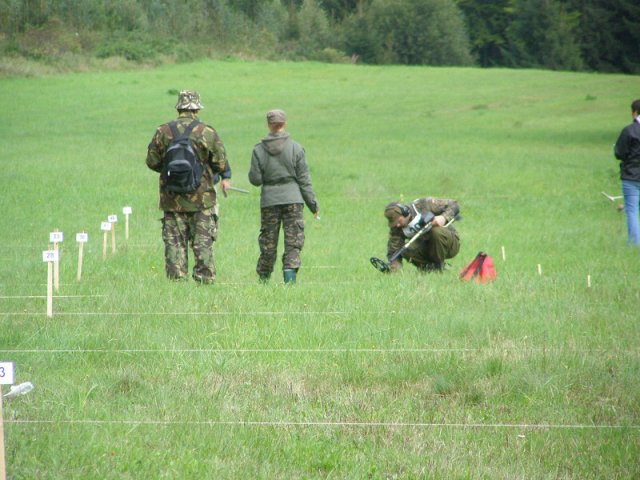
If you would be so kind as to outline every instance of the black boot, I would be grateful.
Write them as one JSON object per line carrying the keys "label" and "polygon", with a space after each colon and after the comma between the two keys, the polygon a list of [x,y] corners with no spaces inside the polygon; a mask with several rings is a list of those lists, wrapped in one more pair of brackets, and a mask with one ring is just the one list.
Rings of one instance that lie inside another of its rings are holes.
{"label": "black boot", "polygon": [[259,274],[259,283],[265,284],[268,283],[268,282],[270,278],[270,274]]}
{"label": "black boot", "polygon": [[425,271],[428,272],[443,272],[445,269],[445,263],[427,263],[425,267]]}

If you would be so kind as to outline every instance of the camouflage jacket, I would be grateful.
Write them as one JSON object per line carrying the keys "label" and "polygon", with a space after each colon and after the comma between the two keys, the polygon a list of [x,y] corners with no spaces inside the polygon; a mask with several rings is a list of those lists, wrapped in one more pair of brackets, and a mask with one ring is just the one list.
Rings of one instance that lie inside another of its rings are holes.
{"label": "camouflage jacket", "polygon": [[[421,214],[432,212],[435,216],[442,215],[447,223],[454,218],[459,212],[459,204],[454,200],[428,197],[415,200],[408,205],[411,211],[410,220],[416,216],[415,209]],[[389,232],[389,236],[387,250],[387,258],[389,258],[401,248],[403,247],[407,239],[402,228],[391,227]],[[447,228],[451,230],[457,235],[453,226],[449,225]],[[399,263],[403,260],[400,258],[395,262]]]}
{"label": "camouflage jacket", "polygon": [[[208,125],[201,123],[194,128],[190,136],[196,152],[204,167],[200,185],[196,192],[180,194],[166,191],[162,174],[159,179],[160,199],[159,206],[162,211],[183,212],[192,212],[216,207],[216,192],[214,186],[214,175],[225,170],[227,162],[225,148],[215,129]],[[148,147],[146,163],[149,168],[157,172],[162,172],[164,154],[172,139],[171,129],[167,123],[158,127]],[[178,131],[182,132],[198,116],[193,112],[181,112],[177,120]]]}

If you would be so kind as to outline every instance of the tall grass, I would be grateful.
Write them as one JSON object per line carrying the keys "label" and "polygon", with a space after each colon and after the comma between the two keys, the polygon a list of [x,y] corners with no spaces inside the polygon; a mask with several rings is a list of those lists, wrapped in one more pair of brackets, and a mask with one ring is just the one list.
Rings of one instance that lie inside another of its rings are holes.
{"label": "tall grass", "polygon": [[[147,70],[1,80],[0,97],[8,112],[0,127],[3,157],[0,292],[0,360],[16,361],[18,382],[31,381],[36,389],[27,396],[5,401],[4,424],[9,478],[584,478],[637,478],[640,425],[638,294],[639,251],[626,247],[624,218],[599,191],[616,194],[620,189],[610,145],[626,122],[637,81],[634,77],[533,71],[450,69],[278,63],[205,62]],[[256,274],[259,191],[221,198],[221,228],[215,249],[219,282],[211,287],[165,280],[157,194],[157,176],[143,165],[147,145],[157,125],[174,117],[175,89],[199,89],[205,106],[200,118],[216,127],[229,152],[236,186],[245,188],[251,148],[265,132],[264,113],[275,106],[287,110],[291,135],[304,145],[321,207],[321,221],[307,216],[305,249],[297,286],[284,287],[278,269],[270,285],[258,285]],[[387,202],[429,195],[456,198],[462,207],[462,251],[443,275],[420,275],[408,266],[399,275],[383,276],[369,265],[368,258],[386,254],[386,228],[382,210]],[[61,281],[52,320],[45,316],[46,269],[41,253],[53,229],[63,230]],[[456,273],[481,249],[497,262],[498,281],[487,285],[460,283]],[[110,214],[119,214],[117,252],[103,260],[100,224]],[[76,232],[88,231],[83,280],[76,281]],[[133,206],[129,241],[125,241],[121,208]]]}

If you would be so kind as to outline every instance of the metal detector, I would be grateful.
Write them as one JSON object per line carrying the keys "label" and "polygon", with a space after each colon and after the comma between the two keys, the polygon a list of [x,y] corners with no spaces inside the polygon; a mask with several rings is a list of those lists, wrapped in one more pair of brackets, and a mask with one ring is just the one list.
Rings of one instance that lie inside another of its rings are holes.
{"label": "metal detector", "polygon": [[[610,195],[603,191],[604,192],[601,192],[606,198],[612,202],[616,200],[624,198],[622,195],[616,196]],[[616,204],[616,209],[620,212],[624,210],[624,205],[622,204]]]}
{"label": "metal detector", "polygon": [[[433,224],[431,221],[420,230],[402,247],[397,251],[390,257],[388,262],[376,257],[371,257],[370,260],[371,264],[378,270],[383,273],[387,273],[390,272],[390,264],[399,258],[409,247],[414,241],[426,233],[428,233],[433,228]],[[457,218],[454,218],[445,224],[443,228],[448,226]]]}
{"label": "metal detector", "polygon": [[[248,190],[235,187],[232,186],[228,188],[229,191],[233,191],[245,194],[249,194],[250,193]],[[223,194],[225,198],[228,197],[228,193],[223,188]]]}

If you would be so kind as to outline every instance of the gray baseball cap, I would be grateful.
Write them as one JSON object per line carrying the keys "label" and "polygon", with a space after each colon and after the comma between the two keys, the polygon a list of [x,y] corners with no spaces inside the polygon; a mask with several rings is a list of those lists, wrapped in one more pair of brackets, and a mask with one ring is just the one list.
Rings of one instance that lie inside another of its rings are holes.
{"label": "gray baseball cap", "polygon": [[277,109],[273,109],[266,113],[267,122],[271,124],[278,123],[285,123],[286,121],[286,114],[283,110]]}

